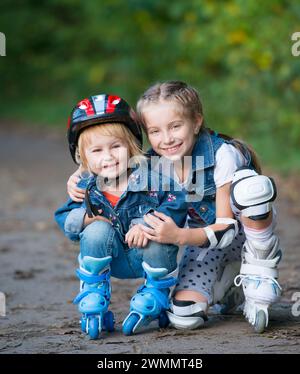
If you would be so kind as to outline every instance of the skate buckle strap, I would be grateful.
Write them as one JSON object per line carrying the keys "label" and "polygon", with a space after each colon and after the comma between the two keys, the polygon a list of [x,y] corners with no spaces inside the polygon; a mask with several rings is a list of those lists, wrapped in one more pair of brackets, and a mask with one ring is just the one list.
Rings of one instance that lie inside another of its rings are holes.
{"label": "skate buckle strap", "polygon": [[160,290],[165,289],[167,289],[175,285],[177,281],[177,278],[173,277],[168,278],[156,280],[146,274],[146,284],[142,285],[137,291],[137,293],[149,293],[153,295],[155,299],[164,309],[168,309],[169,305],[169,303],[168,296]]}
{"label": "skate buckle strap", "polygon": [[110,271],[108,271],[99,275],[96,275],[88,274],[84,272],[80,269],[76,269],[76,273],[79,279],[83,281],[88,284],[92,284],[101,282],[109,280],[110,276]]}
{"label": "skate buckle strap", "polygon": [[93,288],[85,291],[80,292],[74,299],[73,302],[74,304],[78,304],[83,298],[92,293],[94,293],[98,294],[102,296],[106,299],[107,295],[106,296],[107,292],[105,290],[97,288]]}
{"label": "skate buckle strap", "polygon": [[272,203],[269,202],[264,204],[259,205],[251,206],[242,210],[242,215],[245,217],[249,217],[253,216],[254,217],[263,215],[271,211],[272,207]]}
{"label": "skate buckle strap", "polygon": [[155,299],[164,309],[168,309],[169,307],[169,303],[168,296],[156,288],[152,288],[148,287],[145,285],[144,285],[138,289],[137,293],[149,293],[153,295]]}
{"label": "skate buckle strap", "polygon": [[162,289],[169,288],[175,285],[178,279],[174,277],[164,279],[156,280],[152,278],[147,275],[147,285],[151,285],[153,287],[157,289]]}
{"label": "skate buckle strap", "polygon": [[272,267],[264,266],[262,265],[268,265],[266,259],[261,261],[265,261],[265,263],[260,263],[260,265],[255,264],[243,263],[240,270],[241,274],[246,275],[250,275],[264,277],[264,276],[272,278],[277,278],[278,276],[278,270],[276,267]]}
{"label": "skate buckle strap", "polygon": [[254,257],[250,254],[246,252],[245,253],[245,263],[242,264],[242,266],[250,265],[260,267],[273,268],[277,267],[276,266],[279,262],[281,260],[282,254],[281,250],[280,250],[276,253],[279,254],[275,257],[271,259],[260,259],[252,258]]}

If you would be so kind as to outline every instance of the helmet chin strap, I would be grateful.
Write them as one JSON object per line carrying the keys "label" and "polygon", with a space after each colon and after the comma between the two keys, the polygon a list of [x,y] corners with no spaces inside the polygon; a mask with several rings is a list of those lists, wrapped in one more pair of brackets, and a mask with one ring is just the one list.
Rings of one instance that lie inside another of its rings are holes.
{"label": "helmet chin strap", "polygon": [[128,177],[131,174],[132,170],[131,168],[127,168],[125,172],[120,175],[119,175],[114,178],[109,179],[108,177],[103,177],[105,178],[99,177],[103,179],[104,185],[109,186],[114,182],[117,184],[115,185],[117,185],[121,177],[126,173]]}
{"label": "helmet chin strap", "polygon": [[[112,179],[110,179],[107,177],[105,177],[104,180],[104,184],[110,186],[112,183]],[[120,177],[120,176],[115,177],[117,178],[113,178],[114,181],[118,182]]]}
{"label": "helmet chin strap", "polygon": [[93,218],[95,216],[99,215],[99,213],[94,204],[91,203],[89,192],[89,191],[88,187],[85,192],[85,197],[84,199],[86,207],[86,211],[89,218]]}

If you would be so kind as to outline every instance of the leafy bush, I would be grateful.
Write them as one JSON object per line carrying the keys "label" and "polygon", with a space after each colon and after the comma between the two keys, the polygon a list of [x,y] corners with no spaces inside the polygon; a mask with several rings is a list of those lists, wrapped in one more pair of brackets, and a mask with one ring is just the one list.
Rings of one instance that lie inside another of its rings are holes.
{"label": "leafy bush", "polygon": [[0,59],[1,89],[1,116],[53,123],[65,121],[71,108],[77,99],[104,91],[118,94],[125,97],[133,105],[143,90],[156,81],[171,79],[185,80],[200,90],[204,105],[206,120],[211,127],[219,131],[244,138],[252,142],[265,161],[282,169],[300,168],[300,117],[299,108],[300,76],[300,57],[293,57],[291,53],[291,35],[299,30],[300,4],[283,0],[275,0],[271,2],[231,0],[221,2],[214,0],[167,1],[155,0],[105,0],[95,1],[61,0],[36,1],[32,0],[15,1],[15,7],[11,1],[2,0],[0,7],[0,25],[7,38],[7,56]]}

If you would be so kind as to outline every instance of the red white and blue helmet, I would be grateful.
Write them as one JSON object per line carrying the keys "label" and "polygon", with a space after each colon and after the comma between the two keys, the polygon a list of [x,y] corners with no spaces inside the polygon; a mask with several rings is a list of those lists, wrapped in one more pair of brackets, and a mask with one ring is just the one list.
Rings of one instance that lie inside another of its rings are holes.
{"label": "red white and blue helmet", "polygon": [[134,112],[125,100],[117,96],[105,94],[98,94],[82,100],[78,103],[72,111],[68,123],[68,130],[67,134],[70,150],[73,160],[77,163],[75,155],[79,136],[82,130],[90,126],[108,123],[122,123],[129,129],[136,138],[140,146],[142,147],[142,130],[139,124],[134,119]]}

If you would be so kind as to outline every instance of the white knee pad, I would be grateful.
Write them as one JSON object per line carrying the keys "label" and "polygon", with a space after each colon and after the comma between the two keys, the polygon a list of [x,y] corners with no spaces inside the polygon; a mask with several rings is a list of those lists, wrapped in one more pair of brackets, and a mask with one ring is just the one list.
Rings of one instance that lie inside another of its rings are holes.
{"label": "white knee pad", "polygon": [[254,220],[265,219],[271,210],[272,204],[276,197],[276,187],[272,178],[258,174],[253,170],[246,168],[241,168],[235,172],[231,187],[231,200],[235,207],[240,210],[242,215],[250,218]]}
{"label": "white knee pad", "polygon": [[173,300],[170,304],[170,311],[166,311],[171,325],[177,329],[187,329],[192,330],[202,326],[207,319],[206,313],[207,313],[208,306],[207,302],[197,302],[183,301]]}

